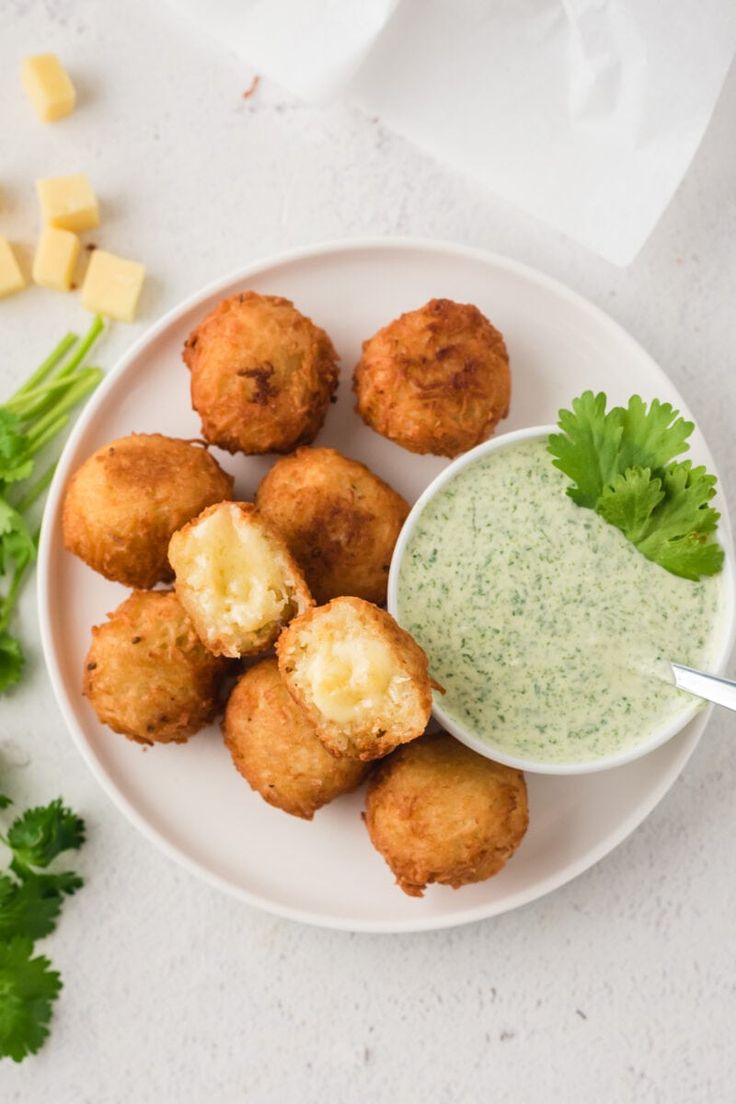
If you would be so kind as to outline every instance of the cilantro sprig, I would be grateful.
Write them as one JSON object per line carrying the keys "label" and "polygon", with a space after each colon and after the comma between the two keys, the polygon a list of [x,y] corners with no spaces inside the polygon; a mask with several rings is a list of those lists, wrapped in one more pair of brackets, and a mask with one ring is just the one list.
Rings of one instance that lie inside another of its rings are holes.
{"label": "cilantro sprig", "polygon": [[18,1062],[39,1050],[48,1035],[48,1026],[52,1013],[53,1002],[57,997],[62,985],[59,974],[50,968],[51,964],[45,956],[32,957],[34,948],[31,938],[15,937],[7,942],[0,942],[0,992],[2,996],[0,1003],[0,1057],[9,1057]]}
{"label": "cilantro sprig", "polygon": [[573,481],[567,492],[577,505],[594,510],[622,531],[644,556],[676,575],[692,580],[718,573],[722,569],[724,552],[714,537],[720,515],[710,503],[716,492],[716,477],[687,460],[675,459],[688,450],[694,426],[668,404],[655,399],[647,406],[638,395],[630,397],[627,407],[606,408],[606,394],[588,391],[571,402],[572,409],[559,411],[559,433],[550,435],[548,445],[555,466]]}
{"label": "cilantro sprig", "polygon": [[[83,884],[82,877],[71,871],[49,872],[48,867],[65,852],[78,849],[84,841],[84,821],[57,799],[46,805],[29,809],[15,819],[5,835],[0,834],[0,841],[10,850],[12,857],[6,872],[0,875],[0,1058],[8,1057],[17,1062],[38,1051],[48,1034],[53,1005],[62,986],[61,978],[44,955],[34,957],[34,942],[50,934],[56,927],[65,896],[75,893]],[[0,795],[0,808],[7,808],[12,802],[4,795]]]}
{"label": "cilantro sprig", "polygon": [[54,474],[55,462],[48,465],[39,476],[35,475],[36,461],[50,443],[67,425],[72,410],[100,381],[102,373],[99,368],[85,366],[85,360],[104,327],[101,317],[96,316],[82,339],[72,333],[67,334],[20,388],[0,408],[0,693],[8,691],[21,679],[24,663],[22,644],[9,630],[9,624],[23,584],[36,557],[39,531],[33,508],[47,488]]}

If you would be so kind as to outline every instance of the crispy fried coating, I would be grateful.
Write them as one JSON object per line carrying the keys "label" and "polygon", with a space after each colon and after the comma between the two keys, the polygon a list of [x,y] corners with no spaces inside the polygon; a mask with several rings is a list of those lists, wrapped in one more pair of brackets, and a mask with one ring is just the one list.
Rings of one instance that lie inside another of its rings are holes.
{"label": "crispy fried coating", "polygon": [[329,336],[286,299],[247,291],[221,301],[187,338],[182,356],[191,373],[191,400],[201,419],[204,438],[228,451],[249,453],[288,452],[300,444],[311,442],[321,427],[338,381],[337,357]]}
{"label": "crispy fried coating", "polygon": [[355,790],[370,769],[365,763],[347,758],[334,758],[322,745],[309,718],[290,695],[279,673],[276,659],[265,659],[242,675],[229,698],[224,721],[225,742],[232,755],[234,764],[253,789],[270,804],[295,816],[310,820],[319,808],[343,794]]}
{"label": "crispy fried coating", "polygon": [[256,503],[261,514],[278,529],[302,569],[313,596],[319,604],[341,595],[356,596],[378,604],[385,603],[389,565],[397,537],[409,510],[408,502],[364,465],[330,448],[300,448],[296,453],[278,461],[263,479],[257,492]]}
{"label": "crispy fried coating", "polygon": [[169,547],[169,559],[175,573],[175,589],[179,599],[191,618],[202,642],[213,654],[234,657],[258,654],[271,646],[284,625],[293,617],[309,608],[313,600],[300,570],[277,531],[261,517],[253,503],[222,502],[207,509],[172,536]]}
{"label": "crispy fried coating", "polygon": [[426,884],[439,883],[456,887],[482,881],[498,873],[519,846],[529,824],[526,786],[523,773],[480,756],[444,732],[427,736],[397,751],[379,766],[370,783],[367,796],[365,822],[372,841],[392,871],[400,888],[410,896],[422,896]]}
{"label": "crispy fried coating", "polygon": [[101,723],[141,744],[182,742],[214,718],[218,710],[218,693],[221,680],[227,669],[227,661],[214,657],[201,644],[188,617],[172,591],[134,591],[109,617],[108,621],[92,629],[92,643],[84,664],[83,690]]}
{"label": "crispy fried coating", "polygon": [[65,495],[62,524],[65,547],[107,578],[135,588],[149,588],[172,577],[167,553],[171,534],[210,504],[232,496],[233,481],[201,445],[195,442],[170,438],[159,434],[134,434],[114,441],[99,449],[83,463],[71,479]]}
{"label": "crispy fried coating", "polygon": [[454,457],[489,438],[497,423],[508,415],[510,399],[510,375],[508,357],[503,337],[476,307],[435,298],[419,309],[404,314],[363,343],[363,355],[355,370],[353,386],[357,396],[356,408],[365,422],[376,431],[413,452]]}
{"label": "crispy fried coating", "polygon": [[431,711],[431,686],[425,653],[386,611],[355,597],[340,597],[295,619],[280,636],[276,647],[280,671],[297,703],[308,713],[324,746],[335,755],[370,760],[382,757],[401,744],[418,738],[426,727]]}

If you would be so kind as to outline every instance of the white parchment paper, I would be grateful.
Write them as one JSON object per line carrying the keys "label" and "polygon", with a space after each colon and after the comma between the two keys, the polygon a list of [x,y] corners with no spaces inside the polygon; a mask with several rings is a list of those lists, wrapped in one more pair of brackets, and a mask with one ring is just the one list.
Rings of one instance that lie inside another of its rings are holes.
{"label": "white parchment paper", "polygon": [[340,100],[358,105],[440,159],[473,177],[493,192],[580,241],[616,264],[627,265],[641,248],[677,188],[703,136],[736,48],[736,0],[321,0],[169,0],[229,48],[240,52],[254,67],[306,99],[321,103]]}

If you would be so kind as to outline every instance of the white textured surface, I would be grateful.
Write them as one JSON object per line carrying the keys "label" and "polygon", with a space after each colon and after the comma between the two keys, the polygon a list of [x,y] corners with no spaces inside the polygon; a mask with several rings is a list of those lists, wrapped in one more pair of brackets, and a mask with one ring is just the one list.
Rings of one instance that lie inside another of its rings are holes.
{"label": "white textured surface", "polygon": [[[43,945],[66,977],[51,1040],[38,1057],[18,1067],[0,1064],[1,1101],[70,1104],[238,1102],[399,1101],[630,1102],[731,1102],[736,1075],[733,1024],[736,1008],[734,719],[717,716],[679,784],[640,830],[602,864],[550,898],[497,920],[447,933],[400,937],[351,936],[303,928],[260,915],[213,892],[170,864],[130,828],[100,794],[63,730],[39,661],[30,591],[22,613],[33,666],[21,692],[0,704],[0,753],[9,766],[7,786],[22,804],[62,793],[89,821],[89,840],[79,860],[89,885],[68,904],[58,932]],[[0,100],[2,111],[0,232],[31,247],[36,227],[34,176],[88,170],[103,202],[103,226],[90,239],[148,264],[140,327],[117,326],[99,357],[108,367],[145,324],[203,283],[262,254],[307,241],[364,233],[406,233],[451,238],[506,252],[570,283],[621,321],[669,371],[698,416],[736,503],[734,346],[736,289],[736,74],[732,73],[701,153],[653,238],[631,270],[618,271],[476,190],[357,113],[309,110],[264,84],[248,102],[240,98],[252,75],[233,57],[198,39],[165,8],[132,0],[124,6],[75,0],[6,0],[0,7]],[[75,300],[34,289],[0,303],[0,393],[45,353],[60,332],[85,320]],[[23,53],[57,49],[77,79],[81,102],[74,117],[49,129],[38,123],[17,88],[16,65]]]}

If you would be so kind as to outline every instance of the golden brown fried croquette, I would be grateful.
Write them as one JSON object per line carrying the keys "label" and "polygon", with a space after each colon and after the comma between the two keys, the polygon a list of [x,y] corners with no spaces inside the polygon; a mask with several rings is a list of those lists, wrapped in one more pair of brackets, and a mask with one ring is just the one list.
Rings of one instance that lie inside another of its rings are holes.
{"label": "golden brown fried croquette", "polygon": [[368,787],[365,820],[372,842],[392,870],[401,889],[410,896],[421,896],[426,885],[434,882],[456,887],[484,880],[499,872],[520,844],[529,823],[526,786],[523,773],[480,756],[442,731],[401,748],[380,765]]}
{"label": "golden brown fried croquette", "polygon": [[293,617],[307,610],[314,603],[300,570],[277,531],[261,517],[252,503],[222,502],[207,509],[172,536],[169,547],[169,558],[175,573],[176,594],[192,620],[202,642],[213,654],[234,657],[258,654],[271,646],[284,625]]}
{"label": "golden brown fried croquette", "polygon": [[239,680],[228,701],[224,723],[225,742],[231,753],[235,766],[254,790],[270,804],[298,817],[311,820],[316,810],[341,795],[356,789],[370,768],[365,763],[347,758],[334,758],[322,745],[309,718],[291,697],[279,673],[276,659],[265,659],[249,669]]}
{"label": "golden brown fried croquette", "polygon": [[503,337],[474,305],[459,304],[447,299],[433,299],[421,308],[404,314],[363,343],[363,354],[354,374],[357,409],[364,421],[377,432],[414,452],[454,457],[487,439],[500,419],[507,417],[510,400],[510,375],[508,357]]}
{"label": "golden brown fried croquette", "polygon": [[278,461],[261,482],[256,498],[258,509],[280,532],[303,571],[313,596],[319,604],[341,595],[357,596],[379,604],[385,603],[389,567],[394,546],[410,507],[404,499],[364,465],[329,448],[300,448],[296,453]]}
{"label": "golden brown fried croquette", "polygon": [[191,371],[191,403],[201,417],[203,435],[210,442],[232,452],[242,451],[249,454],[288,452],[300,444],[312,441],[321,427],[338,381],[337,356],[329,337],[287,299],[247,291],[224,300],[192,331],[184,346],[183,359]]}
{"label": "golden brown fried croquette", "polygon": [[182,742],[214,718],[218,710],[218,692],[221,679],[228,667],[227,661],[215,657],[202,646],[190,620],[172,591],[134,591],[109,617],[108,621],[92,629],[93,640],[84,664],[83,693],[89,700],[101,723],[141,744]]}
{"label": "golden brown fried croquette", "polygon": [[210,504],[232,497],[233,481],[199,443],[153,434],[133,434],[100,448],[76,471],[67,488],[63,509],[63,534],[65,547],[107,578],[132,587],[147,588],[172,577],[167,554],[171,534]]}
{"label": "golden brown fried croquette", "polygon": [[386,611],[355,597],[340,597],[295,619],[280,636],[276,647],[280,670],[294,699],[308,712],[325,747],[335,755],[370,760],[384,756],[398,746],[422,735],[431,713],[431,686],[425,653]]}

